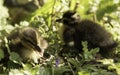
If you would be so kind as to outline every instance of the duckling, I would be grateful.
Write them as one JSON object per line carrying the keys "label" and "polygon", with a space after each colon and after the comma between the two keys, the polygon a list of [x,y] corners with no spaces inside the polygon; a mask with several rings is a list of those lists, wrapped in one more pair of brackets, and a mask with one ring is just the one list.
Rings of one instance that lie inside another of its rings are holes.
{"label": "duckling", "polygon": [[28,16],[29,17],[31,14],[32,13],[40,7],[42,7],[44,3],[44,1],[42,0],[2,0],[4,1],[3,5],[4,3],[4,7],[5,5],[8,9],[9,16],[8,21],[13,25],[17,23],[18,24],[22,21],[26,20]]}
{"label": "duckling", "polygon": [[[43,56],[44,51],[48,46],[48,44],[46,40],[40,36],[40,35],[36,29],[29,27],[25,27],[27,28],[19,29],[8,36],[7,38],[9,42],[9,47],[11,52],[15,52],[19,54],[19,55],[23,60],[23,62],[30,62],[39,63],[40,58],[44,57]],[[7,57],[8,59],[8,56]]]}
{"label": "duckling", "polygon": [[105,28],[98,24],[90,20],[84,19],[86,20],[81,20],[80,16],[74,11],[68,11],[64,13],[62,18],[60,19],[55,20],[58,22],[62,22],[64,27],[62,35],[63,39],[63,42],[64,40],[66,46],[71,47],[73,47],[77,49],[77,51],[78,49],[80,54],[82,51],[82,47],[83,49],[81,42],[83,41],[87,41],[88,43],[88,47],[89,49],[99,47],[100,49],[100,54],[104,55],[103,56],[110,52],[116,47],[117,47],[118,43],[117,42],[113,40],[112,36]]}

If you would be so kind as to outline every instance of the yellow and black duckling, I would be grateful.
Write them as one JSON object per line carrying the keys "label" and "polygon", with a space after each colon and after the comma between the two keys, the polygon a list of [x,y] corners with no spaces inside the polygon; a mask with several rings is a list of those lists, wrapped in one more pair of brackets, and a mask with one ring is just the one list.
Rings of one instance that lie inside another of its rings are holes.
{"label": "yellow and black duckling", "polygon": [[[27,28],[19,29],[16,31],[10,34],[7,38],[9,43],[8,44],[10,51],[11,52],[15,52],[19,54],[19,55],[23,60],[23,62],[30,62],[39,63],[39,61],[41,58],[42,57],[43,57],[44,50],[47,48],[48,44],[46,40],[41,37],[41,36],[36,29],[29,27],[25,27]],[[8,48],[4,47],[3,49],[5,52],[5,58],[4,61],[7,61],[9,59],[9,55],[6,55],[7,54],[9,54],[6,49]]]}
{"label": "yellow and black duckling", "polygon": [[[77,49],[78,50],[77,53],[81,53],[82,51],[82,47],[83,49],[81,42],[83,41],[87,41],[88,43],[88,47],[89,49],[99,47],[100,49],[100,54],[104,56],[105,55],[113,50],[113,48],[115,48],[118,44],[117,42],[113,40],[112,36],[105,28],[94,22],[89,20],[81,20],[79,15],[74,11],[68,11],[64,13],[62,18],[55,21],[60,22],[62,22],[64,27],[62,28],[64,28],[62,32],[63,32],[62,35],[64,43],[65,41],[65,46],[73,48],[73,47]],[[69,52],[68,50],[67,52]]]}

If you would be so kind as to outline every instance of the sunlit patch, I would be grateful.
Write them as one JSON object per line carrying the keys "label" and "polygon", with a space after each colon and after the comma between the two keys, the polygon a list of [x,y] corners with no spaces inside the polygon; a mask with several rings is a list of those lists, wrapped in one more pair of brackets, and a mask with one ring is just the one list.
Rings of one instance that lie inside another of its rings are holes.
{"label": "sunlit patch", "polygon": [[74,46],[74,41],[72,41],[67,44],[70,46]]}

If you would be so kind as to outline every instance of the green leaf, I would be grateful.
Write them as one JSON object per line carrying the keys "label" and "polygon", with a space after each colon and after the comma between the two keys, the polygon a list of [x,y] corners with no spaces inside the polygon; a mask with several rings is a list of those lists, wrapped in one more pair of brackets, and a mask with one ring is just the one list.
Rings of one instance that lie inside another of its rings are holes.
{"label": "green leaf", "polygon": [[42,16],[44,14],[49,13],[49,15],[52,11],[54,3],[54,0],[50,0],[47,2],[40,8],[33,13],[32,12],[32,16],[31,21],[33,21],[36,16]]}
{"label": "green leaf", "polygon": [[77,11],[81,16],[82,17],[86,18],[84,17],[88,18],[88,14],[87,16],[86,13],[89,9],[90,7],[90,3],[94,2],[92,1],[94,0],[79,0],[79,8],[78,6]]}
{"label": "green leaf", "polygon": [[39,72],[40,75],[51,75],[51,73],[50,68],[48,68],[40,67]]}
{"label": "green leaf", "polygon": [[78,72],[78,75],[90,75],[90,73],[85,71],[80,71],[82,72]]}
{"label": "green leaf", "polygon": [[108,0],[110,1],[104,0],[102,0],[99,5],[97,12],[96,16],[97,14],[97,19],[100,20],[101,20],[106,13],[110,13],[116,11],[119,5],[120,4],[116,4],[112,1],[114,0]]}
{"label": "green leaf", "polygon": [[4,59],[4,53],[2,49],[0,49],[0,61],[3,57]]}
{"label": "green leaf", "polygon": [[10,60],[11,60],[15,63],[21,64],[22,60],[22,58],[15,52],[10,52],[10,58],[9,56]]}
{"label": "green leaf", "polygon": [[74,59],[70,58],[69,57],[68,62],[69,62],[75,66],[77,68],[78,66],[82,66],[80,65],[83,64],[78,61]]}
{"label": "green leaf", "polygon": [[70,9],[70,10],[74,10],[75,9],[77,0],[71,0]]}

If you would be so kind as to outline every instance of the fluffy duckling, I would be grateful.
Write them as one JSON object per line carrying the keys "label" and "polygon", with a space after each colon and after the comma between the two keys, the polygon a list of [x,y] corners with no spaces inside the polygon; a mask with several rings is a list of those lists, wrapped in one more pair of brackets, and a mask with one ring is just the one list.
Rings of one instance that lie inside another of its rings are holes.
{"label": "fluffy duckling", "polygon": [[[25,27],[27,28],[19,29],[8,36],[7,38],[9,42],[9,47],[11,52],[15,52],[18,53],[25,63],[27,60],[27,62],[31,62],[31,61],[35,63],[39,63],[40,58],[43,57],[44,50],[46,49],[48,45],[47,41],[40,36],[37,30],[30,27]],[[7,56],[6,56],[7,58],[9,57]]]}
{"label": "fluffy duckling", "polygon": [[87,41],[88,43],[88,47],[89,49],[93,48],[98,47],[100,48],[100,52],[102,55],[106,55],[108,53],[114,49],[112,48],[115,48],[118,44],[117,42],[113,40],[112,36],[105,28],[94,22],[89,20],[81,20],[79,15],[75,13],[77,12],[73,11],[68,11],[64,13],[62,18],[55,21],[60,22],[62,22],[64,27],[62,28],[64,28],[62,32],[64,33],[62,33],[63,41],[64,41],[66,46],[71,47],[73,47],[77,49],[78,50],[80,51],[78,52],[82,52],[82,46],[81,42],[83,41]]}

